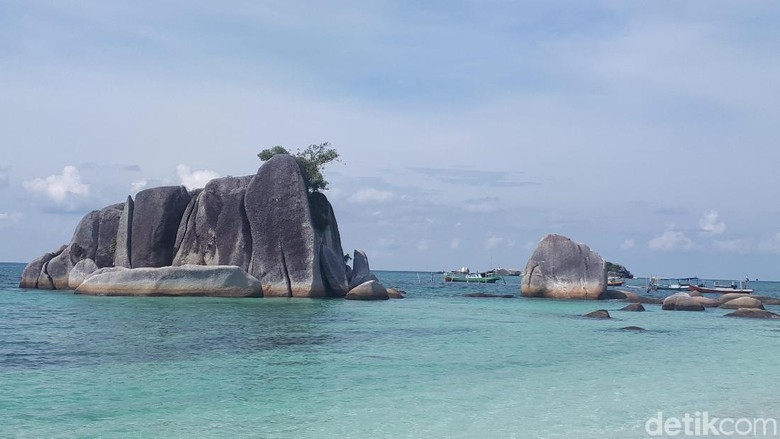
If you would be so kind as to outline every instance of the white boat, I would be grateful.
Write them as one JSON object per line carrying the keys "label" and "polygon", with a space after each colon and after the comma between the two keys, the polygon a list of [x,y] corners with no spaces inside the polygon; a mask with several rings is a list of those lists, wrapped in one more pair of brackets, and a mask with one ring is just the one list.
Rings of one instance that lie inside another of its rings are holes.
{"label": "white boat", "polygon": [[731,293],[752,294],[753,290],[749,288],[747,282],[735,281],[726,284],[720,283],[716,281],[712,287],[707,287],[703,285],[690,285],[689,290],[694,292],[705,293],[724,294]]}
{"label": "white boat", "polygon": [[664,278],[653,276],[649,278],[648,291],[661,290],[688,291],[691,285],[698,286],[704,285],[698,277],[676,278]]}

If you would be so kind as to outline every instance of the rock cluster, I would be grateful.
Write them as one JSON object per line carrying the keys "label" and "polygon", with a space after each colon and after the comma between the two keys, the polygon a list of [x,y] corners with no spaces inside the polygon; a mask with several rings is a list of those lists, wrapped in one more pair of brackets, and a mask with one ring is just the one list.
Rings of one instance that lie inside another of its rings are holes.
{"label": "rock cluster", "polygon": [[[69,244],[29,262],[22,276],[19,287],[46,289],[78,289],[84,294],[155,294],[148,286],[158,285],[160,295],[205,295],[303,297],[344,297],[350,290],[361,287],[353,296],[363,294],[366,282],[378,279],[371,273],[365,253],[357,249],[354,254],[354,270],[346,265],[337,223],[332,207],[324,194],[308,191],[305,177],[295,157],[278,154],[265,162],[255,175],[221,178],[210,181],[203,190],[188,191],[182,186],[157,187],[142,191],[124,202],[88,213],[79,223]],[[251,279],[240,279],[234,270],[227,270],[226,266],[235,267]],[[187,276],[206,282],[202,288],[187,280]],[[203,271],[192,266],[222,267],[213,271]],[[223,289],[234,284],[242,286],[240,292]],[[178,282],[189,289],[180,291],[172,285]],[[108,267],[126,268],[131,270],[102,270]],[[255,290],[251,278],[259,282],[260,289]]]}

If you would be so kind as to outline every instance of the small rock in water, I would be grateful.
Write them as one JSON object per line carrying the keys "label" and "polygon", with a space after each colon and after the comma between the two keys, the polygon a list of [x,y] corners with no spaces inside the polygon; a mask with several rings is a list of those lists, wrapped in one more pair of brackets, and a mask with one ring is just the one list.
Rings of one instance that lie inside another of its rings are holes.
{"label": "small rock in water", "polygon": [[638,303],[633,303],[628,305],[621,309],[621,311],[631,311],[638,312],[645,311],[645,309],[642,304]]}
{"label": "small rock in water", "polygon": [[389,298],[394,299],[402,299],[406,297],[406,292],[395,288],[387,288],[387,293]]}
{"label": "small rock in water", "polygon": [[778,298],[763,296],[751,296],[761,301],[763,305],[780,305],[780,299]]}
{"label": "small rock in water", "polygon": [[619,328],[624,331],[642,332],[646,332],[647,330],[643,328],[636,326],[626,326],[628,327]]}
{"label": "small rock in water", "polygon": [[680,292],[672,295],[663,300],[662,308],[663,310],[682,311],[704,311],[705,309],[703,305],[693,298],[687,293]]}
{"label": "small rock in water", "polygon": [[759,309],[751,308],[740,308],[733,312],[725,315],[725,317],[739,317],[744,318],[767,319],[780,319],[780,315],[769,311]]}
{"label": "small rock in water", "polygon": [[584,317],[599,319],[609,319],[611,318],[607,310],[599,310],[586,314]]}

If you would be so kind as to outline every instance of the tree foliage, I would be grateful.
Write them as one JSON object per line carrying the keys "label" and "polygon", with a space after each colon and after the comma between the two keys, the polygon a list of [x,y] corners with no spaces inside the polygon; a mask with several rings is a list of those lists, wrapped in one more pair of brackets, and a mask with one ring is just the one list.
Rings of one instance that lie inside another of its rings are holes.
{"label": "tree foliage", "polygon": [[621,277],[626,278],[633,279],[633,275],[627,268],[622,265],[614,263],[607,261],[606,264],[606,268],[609,273],[613,273]]}
{"label": "tree foliage", "polygon": [[[334,161],[338,161],[339,154],[335,149],[331,148],[329,142],[322,142],[324,143],[310,145],[304,149],[296,152],[295,157],[305,174],[308,188],[312,192],[317,192],[327,189],[328,182],[324,177],[322,171],[325,165]],[[258,154],[259,160],[266,161],[278,154],[291,154],[287,149],[278,145],[271,148],[265,149]]]}

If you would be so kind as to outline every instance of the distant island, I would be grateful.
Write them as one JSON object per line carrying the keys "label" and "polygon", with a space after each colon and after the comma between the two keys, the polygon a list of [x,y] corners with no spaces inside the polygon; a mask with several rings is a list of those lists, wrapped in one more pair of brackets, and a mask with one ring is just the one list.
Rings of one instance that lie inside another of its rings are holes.
{"label": "distant island", "polygon": [[606,264],[606,269],[609,274],[617,276],[628,279],[633,279],[634,275],[625,267],[622,265],[607,261]]}

